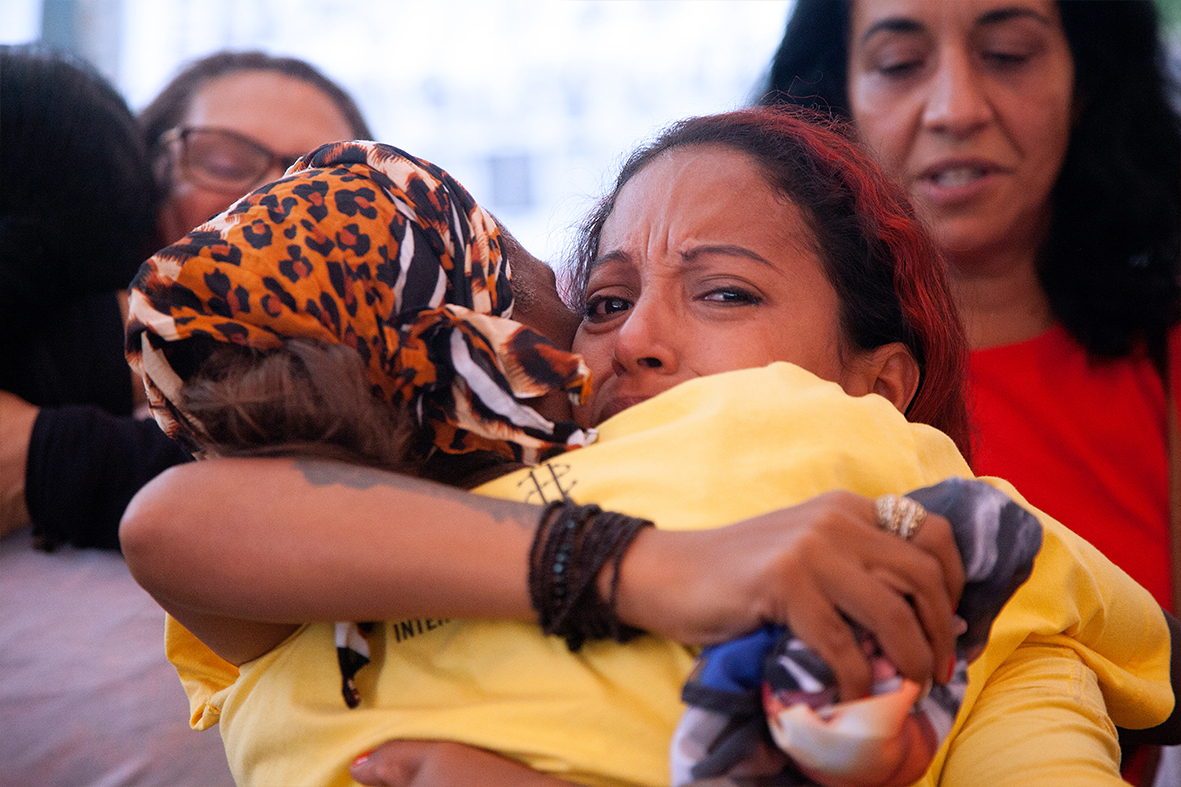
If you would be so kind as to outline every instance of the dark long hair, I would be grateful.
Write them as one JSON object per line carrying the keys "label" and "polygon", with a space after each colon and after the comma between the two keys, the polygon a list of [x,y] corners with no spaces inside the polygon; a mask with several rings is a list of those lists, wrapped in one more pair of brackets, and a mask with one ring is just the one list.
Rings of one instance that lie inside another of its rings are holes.
{"label": "dark long hair", "polygon": [[871,350],[896,341],[905,344],[920,366],[920,386],[906,413],[909,420],[929,424],[949,434],[966,457],[970,456],[970,431],[965,401],[967,344],[952,302],[944,266],[937,247],[918,223],[904,191],[887,178],[860,147],[810,112],[755,107],[724,114],[688,119],[677,123],[628,157],[610,193],[584,222],[576,250],[573,299],[584,301],[591,267],[598,255],[601,231],[623,186],[645,167],[672,149],[700,145],[721,145],[745,153],[759,164],[769,184],[799,207],[815,237],[815,249],[840,300],[840,324],[846,340],[857,350]]}
{"label": "dark long hair", "polygon": [[0,387],[38,405],[93,404],[114,414],[131,415],[132,385],[121,350],[122,321],[115,292],[126,288],[143,258],[155,247],[157,203],[152,175],[133,114],[117,91],[88,64],[73,56],[35,45],[0,46]]}
{"label": "dark long hair", "polygon": [[153,244],[156,208],[152,177],[133,115],[118,92],[88,64],[69,55],[36,46],[0,46],[0,335],[10,335],[8,328],[23,334],[36,324],[36,315],[68,299],[124,289]]}
{"label": "dark long hair", "polygon": [[161,144],[161,137],[168,131],[179,124],[186,114],[194,97],[206,82],[230,74],[248,71],[261,71],[277,73],[299,80],[320,91],[333,102],[351,128],[354,139],[372,139],[372,134],[356,103],[344,89],[307,62],[296,58],[273,56],[260,51],[222,51],[192,62],[176,75],[140,114],[139,118],[144,141],[157,172],[163,172],[159,163],[166,153],[166,147]]}
{"label": "dark long hair", "polygon": [[[1151,0],[1092,0],[1057,3],[1075,67],[1075,104],[1078,114],[1063,167],[1052,194],[1053,220],[1039,262],[1039,277],[1056,318],[1095,357],[1124,357],[1140,346],[1160,347],[1167,330],[1181,319],[1181,121],[1169,102],[1170,81],[1159,36],[1157,12]],[[771,68],[762,103],[798,103],[848,119],[846,59],[850,8],[849,0],[798,0]]]}

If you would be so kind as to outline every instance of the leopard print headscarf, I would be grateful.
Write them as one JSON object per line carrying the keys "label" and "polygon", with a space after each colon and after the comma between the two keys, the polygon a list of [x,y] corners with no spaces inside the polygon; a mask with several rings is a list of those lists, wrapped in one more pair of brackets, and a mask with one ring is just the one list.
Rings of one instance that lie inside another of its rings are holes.
{"label": "leopard print headscarf", "polygon": [[407,404],[436,448],[455,455],[485,449],[528,464],[594,440],[594,431],[545,419],[522,401],[559,389],[577,402],[590,393],[589,372],[579,356],[559,350],[540,335],[511,320],[512,302],[508,268],[495,222],[451,175],[392,146],[369,142],[344,142],[324,146],[299,160],[280,180],[263,186],[145,262],[132,285],[127,354],[132,366],[144,376],[152,411],[166,432],[200,446],[203,426],[177,406],[182,382],[161,350],[165,343],[200,336],[261,349],[277,348],[288,337],[349,345],[362,357],[375,392],[391,403]]}

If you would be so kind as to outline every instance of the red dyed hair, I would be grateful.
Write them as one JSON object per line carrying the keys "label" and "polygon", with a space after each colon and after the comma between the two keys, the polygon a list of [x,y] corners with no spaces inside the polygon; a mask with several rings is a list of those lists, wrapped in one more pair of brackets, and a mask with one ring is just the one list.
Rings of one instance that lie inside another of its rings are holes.
{"label": "red dyed hair", "polygon": [[920,385],[906,412],[908,420],[932,425],[950,436],[967,459],[971,453],[971,432],[966,403],[968,345],[951,297],[944,261],[933,241],[918,222],[905,192],[883,174],[869,156],[843,133],[844,128],[803,109],[763,107],[688,119],[677,123],[628,157],[612,189],[583,225],[575,262],[576,297],[583,300],[591,265],[597,257],[600,233],[622,187],[647,165],[669,150],[694,145],[721,144],[750,155],[761,167],[769,183],[800,208],[815,236],[814,245],[841,303],[840,323],[847,341],[856,349],[869,350],[894,342],[904,343],[919,364]]}

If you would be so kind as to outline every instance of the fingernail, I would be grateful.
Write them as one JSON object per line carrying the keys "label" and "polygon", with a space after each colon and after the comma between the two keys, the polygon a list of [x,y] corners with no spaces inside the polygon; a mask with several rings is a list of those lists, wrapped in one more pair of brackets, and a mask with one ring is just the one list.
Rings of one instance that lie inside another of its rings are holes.
{"label": "fingernail", "polygon": [[372,750],[367,752],[363,753],[353,760],[351,767],[356,767],[364,764],[368,760],[372,753]]}
{"label": "fingernail", "polygon": [[950,660],[947,667],[943,683],[945,684],[950,682],[954,674],[956,663],[956,657],[953,655]]}

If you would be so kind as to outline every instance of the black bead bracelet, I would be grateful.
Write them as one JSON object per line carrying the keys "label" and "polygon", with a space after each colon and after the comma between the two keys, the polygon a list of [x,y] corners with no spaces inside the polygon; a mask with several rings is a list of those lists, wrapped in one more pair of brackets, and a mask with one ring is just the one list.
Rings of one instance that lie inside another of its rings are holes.
{"label": "black bead bracelet", "polygon": [[[611,638],[622,643],[642,632],[637,629],[620,624],[615,611],[620,562],[640,528],[653,525],[650,521],[602,510],[596,505],[580,506],[568,499],[547,504],[542,516],[530,552],[529,587],[532,604],[544,633],[563,637],[571,651],[578,651],[586,640]],[[598,576],[609,561],[612,569],[607,600],[602,599],[597,586]]]}

